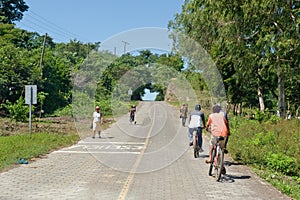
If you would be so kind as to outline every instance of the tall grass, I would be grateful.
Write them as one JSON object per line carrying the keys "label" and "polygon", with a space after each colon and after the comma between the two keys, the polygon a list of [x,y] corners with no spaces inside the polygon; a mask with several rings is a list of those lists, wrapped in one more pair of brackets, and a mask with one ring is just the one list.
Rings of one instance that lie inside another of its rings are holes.
{"label": "tall grass", "polygon": [[231,134],[228,145],[228,148],[232,157],[236,160],[253,167],[257,173],[270,182],[275,186],[288,195],[296,199],[300,199],[300,150],[299,146],[300,136],[300,120],[295,119],[291,120],[279,120],[272,117],[262,120],[252,120],[240,117],[234,117],[230,119]]}

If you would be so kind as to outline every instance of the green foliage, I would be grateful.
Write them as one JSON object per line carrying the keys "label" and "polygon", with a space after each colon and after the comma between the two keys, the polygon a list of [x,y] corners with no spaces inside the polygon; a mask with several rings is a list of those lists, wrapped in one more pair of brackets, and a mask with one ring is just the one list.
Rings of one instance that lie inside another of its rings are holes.
{"label": "green foliage", "polygon": [[23,16],[23,12],[27,11],[29,7],[26,4],[24,0],[0,0],[0,23],[12,23],[15,21],[19,21],[21,20]]}
{"label": "green foliage", "polygon": [[48,93],[42,92],[38,92],[37,97],[38,101],[40,104],[40,116],[39,117],[43,116],[42,115],[42,113],[44,113],[43,109],[43,105],[47,95],[48,95]]}
{"label": "green foliage", "polygon": [[266,119],[266,117],[265,113],[264,113],[258,109],[256,109],[255,116],[254,115],[255,120],[256,120],[261,123],[262,122]]}
{"label": "green foliage", "polygon": [[269,182],[274,186],[286,194],[294,199],[300,199],[300,188],[299,181],[297,177],[293,177],[287,176],[279,172],[274,172],[274,170],[270,170],[267,168],[263,169],[263,170],[255,168],[252,168],[254,171],[256,173],[263,178]]}
{"label": "green foliage", "polygon": [[276,125],[281,119],[280,117],[272,113],[271,114],[267,108],[265,111],[266,112],[263,112],[257,108],[257,109],[254,110],[254,112],[250,110],[249,112],[254,114],[254,119],[260,123],[265,122]]}
{"label": "green foliage", "polygon": [[13,103],[8,100],[7,99],[6,104],[2,104],[2,108],[3,106],[9,113],[10,118],[13,120],[25,122],[23,121],[27,121],[29,114],[29,106],[27,105],[25,105],[25,101],[23,97],[22,96],[14,103]]}
{"label": "green foliage", "polygon": [[[99,102],[96,102],[96,105],[100,106],[100,110],[103,114],[103,115],[107,116],[105,115],[111,115],[112,111],[112,104],[110,99],[102,99],[104,100],[100,100]],[[118,105],[115,104],[117,109]]]}
{"label": "green foliage", "polygon": [[84,92],[78,91],[73,91],[73,101],[72,106],[73,110],[72,111],[74,117],[77,118],[81,119],[82,118],[90,118],[94,110],[94,101],[89,96],[89,95]]}
{"label": "green foliage", "polygon": [[270,152],[265,156],[266,167],[272,170],[274,170],[278,172],[280,172],[286,175],[297,175],[299,168],[297,165],[296,159],[289,156],[285,155],[282,153],[274,153]]}
{"label": "green foliage", "polygon": [[295,91],[300,91],[299,76],[300,50],[298,47],[300,43],[299,25],[300,17],[299,13],[300,3],[297,1],[274,1],[264,0],[260,1],[256,0],[250,1],[221,0],[215,1],[192,0],[184,2],[181,13],[176,14],[174,20],[169,22],[169,29],[175,32],[180,32],[199,43],[209,54],[217,65],[225,84],[227,95],[232,103],[240,103],[244,102],[249,105],[258,106],[257,88],[261,88],[262,94],[270,102],[278,100],[277,96],[282,96],[282,90],[279,94],[278,88],[284,84],[277,79],[282,79],[284,82],[286,96],[292,106],[299,105],[300,93]]}
{"label": "green foliage", "polygon": [[8,101],[14,103],[17,101],[23,93],[25,85],[37,84],[38,90],[38,96],[39,100],[37,106],[40,111],[44,109],[46,114],[51,114],[56,110],[68,105],[68,97],[70,96],[73,85],[70,75],[75,73],[81,65],[88,54],[98,47],[99,44],[84,44],[75,40],[65,44],[55,44],[50,36],[47,36],[46,41],[44,58],[41,67],[40,64],[41,49],[43,42],[44,36],[16,28],[11,24],[0,24],[0,86],[0,101],[5,103],[7,99]]}
{"label": "green foliage", "polygon": [[299,170],[300,164],[300,150],[298,141],[300,141],[300,130],[296,120],[281,120],[276,123],[278,124],[268,123],[271,121],[261,122],[255,120],[251,120],[239,117],[234,117],[230,119],[231,135],[229,139],[228,146],[229,152],[234,159],[254,167],[257,171],[263,169],[263,173],[258,171],[260,175],[269,181],[280,190],[293,197],[298,195],[300,191],[298,180],[300,176]]}
{"label": "green foliage", "polygon": [[262,132],[258,133],[254,136],[252,140],[248,141],[255,146],[260,146],[258,147],[262,146],[269,145],[275,146],[276,144],[275,145],[276,138],[275,134],[273,132],[269,132],[265,133]]}
{"label": "green foliage", "polygon": [[111,97],[112,94],[121,100],[126,99],[127,95],[124,91],[128,91],[129,88],[125,89],[124,86],[132,87],[133,93],[130,100],[141,100],[144,93],[144,89],[148,89],[152,92],[158,92],[157,99],[155,100],[164,100],[164,97],[166,90],[171,78],[178,76],[178,72],[183,68],[183,62],[179,55],[173,54],[168,55],[164,54],[160,55],[152,54],[150,50],[144,50],[139,52],[139,55],[135,56],[128,54],[123,55],[119,58],[118,58],[107,67],[103,73],[97,85],[96,100],[103,98],[107,99]]}
{"label": "green foliage", "polygon": [[72,104],[70,104],[66,106],[58,109],[55,111],[54,111],[53,115],[56,116],[68,116],[72,117],[73,115],[72,111],[73,109]]}
{"label": "green foliage", "polygon": [[281,119],[280,117],[275,115],[271,115],[269,119],[268,120],[271,124],[275,124],[274,125],[278,123]]}

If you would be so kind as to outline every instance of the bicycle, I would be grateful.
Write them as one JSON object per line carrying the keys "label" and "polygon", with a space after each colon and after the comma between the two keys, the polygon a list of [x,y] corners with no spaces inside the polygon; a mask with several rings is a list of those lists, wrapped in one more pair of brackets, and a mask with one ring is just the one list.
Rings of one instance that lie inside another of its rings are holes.
{"label": "bicycle", "polygon": [[209,168],[209,176],[212,176],[213,169],[216,181],[220,181],[221,177],[221,175],[226,173],[226,170],[224,166],[224,156],[225,142],[225,138],[221,136],[217,136],[219,137],[216,137],[216,142],[213,147],[212,152],[212,157],[211,162]]}
{"label": "bicycle", "polygon": [[199,156],[199,152],[198,141],[198,137],[197,130],[194,130],[193,133],[193,144],[194,154],[194,158],[198,158]]}

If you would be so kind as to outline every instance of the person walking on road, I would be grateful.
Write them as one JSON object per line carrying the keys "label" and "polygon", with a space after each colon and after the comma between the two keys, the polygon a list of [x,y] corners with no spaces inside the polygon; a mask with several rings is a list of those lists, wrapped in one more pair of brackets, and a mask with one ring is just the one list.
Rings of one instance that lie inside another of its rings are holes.
{"label": "person walking on road", "polygon": [[133,123],[136,124],[135,118],[136,106],[132,105],[129,111],[129,112],[130,119],[129,120],[132,125]]}
{"label": "person walking on road", "polygon": [[196,131],[197,131],[198,138],[198,142],[199,152],[203,152],[202,145],[202,140],[203,142],[202,135],[202,127],[206,126],[205,125],[205,118],[204,114],[201,110],[201,108],[200,104],[198,104],[195,106],[195,110],[192,111],[189,116],[188,135],[190,143],[189,144],[191,147],[193,144],[193,132]]}
{"label": "person walking on road", "polygon": [[[209,157],[208,160],[204,161],[207,163],[211,163],[212,155],[212,150],[213,146],[216,142],[216,138],[219,136],[223,136],[225,138],[225,142],[230,133],[229,128],[228,122],[225,117],[223,112],[221,112],[221,106],[219,105],[214,105],[213,108],[213,113],[209,115],[209,117],[206,126],[206,131],[211,132],[210,143]],[[225,147],[226,149],[226,144]]]}
{"label": "person walking on road", "polygon": [[101,137],[101,126],[103,123],[103,116],[101,112],[100,113],[100,108],[101,107],[97,106],[96,105],[95,110],[93,113],[93,119],[92,124],[93,134],[92,138],[96,138],[95,137],[97,131],[100,139]]}
{"label": "person walking on road", "polygon": [[180,117],[182,121],[182,126],[185,127],[186,121],[188,114],[188,104],[184,103],[180,109]]}

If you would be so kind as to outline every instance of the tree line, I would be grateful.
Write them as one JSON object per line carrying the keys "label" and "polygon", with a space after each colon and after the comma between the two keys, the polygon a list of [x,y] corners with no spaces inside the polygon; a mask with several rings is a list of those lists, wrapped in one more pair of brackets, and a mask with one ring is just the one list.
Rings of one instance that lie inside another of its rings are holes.
{"label": "tree line", "polygon": [[[177,13],[169,23],[170,32],[180,32],[198,42],[208,53],[218,68],[224,81],[226,95],[230,103],[242,107],[257,107],[263,112],[270,110],[278,110],[283,118],[287,112],[296,114],[300,106],[300,69],[299,65],[300,43],[299,37],[300,11],[300,1],[282,1],[270,2],[266,0],[244,1],[237,2],[233,0],[227,1],[223,0],[217,1],[192,0],[184,2],[181,13]],[[142,74],[148,74],[156,81],[143,79],[135,72],[136,81],[142,82],[141,86],[133,91],[132,100],[141,100],[145,88],[159,93],[156,100],[164,100],[166,93],[166,86],[163,81],[166,73],[166,68],[159,68],[160,64],[166,66],[182,76],[189,81],[195,91],[207,90],[207,86],[200,71],[193,65],[184,66],[183,57],[175,52],[167,54],[156,54],[148,50],[141,50],[137,55],[125,54],[118,58],[109,52],[99,52],[100,43],[83,43],[74,39],[66,43],[55,43],[50,36],[27,31],[15,27],[13,22],[21,20],[24,12],[29,8],[24,1],[0,0],[0,98],[2,114],[9,114],[6,105],[15,103],[24,97],[24,85],[38,84],[38,103],[36,110],[44,110],[49,114],[68,105],[72,102],[72,93],[75,85],[82,84],[100,74],[94,86],[86,86],[84,92],[94,95],[96,100],[106,107],[107,112],[111,112],[109,107],[110,99],[119,80],[125,74],[132,69],[155,64],[159,69],[151,74],[146,67]],[[98,68],[105,69],[101,73],[86,72],[86,69]],[[74,79],[78,72],[83,74],[85,78],[78,77]],[[44,47],[44,56],[40,56]],[[108,62],[104,57],[110,57]]]}
{"label": "tree line", "polygon": [[280,0],[276,1],[260,0],[249,1],[245,0],[240,1],[230,0],[207,1],[205,0],[190,0],[184,2],[181,13],[177,13],[174,18],[169,23],[169,29],[173,31],[181,32],[201,44],[206,51],[210,54],[222,75],[226,89],[227,96],[229,101],[234,104],[241,104],[245,106],[259,107],[263,113],[267,109],[274,109],[280,112],[281,117],[285,116],[287,111],[294,114],[299,111],[300,101],[300,37],[300,2],[292,0]]}

